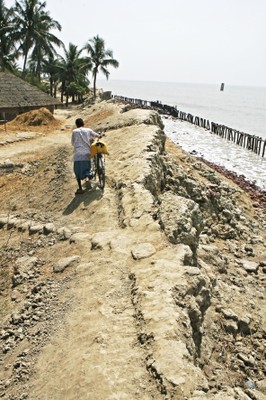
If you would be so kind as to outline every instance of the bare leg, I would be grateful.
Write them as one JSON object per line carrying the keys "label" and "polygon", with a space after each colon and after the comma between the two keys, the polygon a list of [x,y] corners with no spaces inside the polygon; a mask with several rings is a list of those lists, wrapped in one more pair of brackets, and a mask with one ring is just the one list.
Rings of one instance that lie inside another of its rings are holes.
{"label": "bare leg", "polygon": [[80,179],[77,179],[78,186],[80,190],[82,190],[82,186],[81,181]]}
{"label": "bare leg", "polygon": [[75,194],[83,194],[84,192],[83,188],[82,190],[81,180],[79,179],[77,179],[78,184],[78,188]]}

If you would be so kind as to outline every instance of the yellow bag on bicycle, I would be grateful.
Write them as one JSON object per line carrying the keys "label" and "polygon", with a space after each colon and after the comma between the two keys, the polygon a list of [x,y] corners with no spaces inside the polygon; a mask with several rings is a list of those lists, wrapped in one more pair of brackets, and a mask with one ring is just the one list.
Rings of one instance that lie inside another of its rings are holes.
{"label": "yellow bag on bicycle", "polygon": [[109,155],[108,148],[107,150],[107,146],[104,142],[100,141],[94,141],[91,145],[91,158],[93,158],[97,153],[101,153]]}

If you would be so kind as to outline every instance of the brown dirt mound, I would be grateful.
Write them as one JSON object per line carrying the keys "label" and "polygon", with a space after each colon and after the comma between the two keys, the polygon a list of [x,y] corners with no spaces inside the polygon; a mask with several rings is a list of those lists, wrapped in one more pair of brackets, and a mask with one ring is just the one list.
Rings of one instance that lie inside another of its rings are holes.
{"label": "brown dirt mound", "polygon": [[52,113],[47,109],[43,107],[39,109],[30,111],[19,115],[13,120],[8,124],[10,125],[14,125],[33,126],[41,126],[45,125],[45,126],[53,124],[57,122]]}

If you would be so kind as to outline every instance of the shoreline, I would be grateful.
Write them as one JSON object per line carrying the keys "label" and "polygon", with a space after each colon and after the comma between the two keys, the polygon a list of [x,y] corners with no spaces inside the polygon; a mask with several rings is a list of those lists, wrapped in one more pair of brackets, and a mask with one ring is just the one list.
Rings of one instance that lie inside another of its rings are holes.
{"label": "shoreline", "polygon": [[[266,191],[262,188],[253,183],[243,174],[239,174],[215,163],[207,160],[203,157],[197,157],[207,165],[219,172],[224,176],[230,179],[246,192],[250,194],[252,200],[254,200],[254,207],[261,207],[266,210]],[[122,98],[118,96],[112,96],[117,101],[121,101],[126,104],[130,103],[130,107],[132,108],[151,109],[166,117],[169,117],[169,112],[164,112],[166,111],[148,104],[152,102],[142,101],[144,100],[126,98]],[[181,120],[177,117],[172,117],[173,118],[177,118],[177,120]],[[177,111],[174,107],[169,107],[173,109]],[[189,153],[191,153],[188,150],[184,150]],[[266,138],[264,141],[266,145]],[[189,121],[184,121],[185,122],[191,122]],[[163,107],[164,105],[160,105]],[[195,124],[192,125],[196,126]]]}
{"label": "shoreline", "polygon": [[231,180],[236,184],[243,190],[249,194],[251,198],[254,202],[253,207],[261,207],[266,212],[266,191],[260,188],[256,185],[248,180],[244,175],[239,175],[236,173],[214,163],[207,160],[202,157],[198,157],[199,160],[203,162],[207,165],[227,178]]}
{"label": "shoreline", "polygon": [[151,101],[127,97],[116,95],[112,95],[113,98],[117,100],[131,103],[137,107],[155,110],[160,114],[174,118],[178,120],[188,122],[195,126],[203,128],[210,132],[243,148],[245,148],[253,152],[264,159],[266,155],[266,138],[256,135],[249,134],[227,126],[227,125],[217,123],[209,119],[197,116],[180,110],[175,106],[164,104],[160,101]]}
{"label": "shoreline", "polygon": [[263,114],[266,104],[266,92],[264,87],[258,87],[238,85],[230,85],[225,83],[225,89],[222,93],[220,90],[220,82],[216,84],[183,83],[179,82],[156,82],[142,81],[141,83],[137,81],[108,81],[106,82],[102,80],[100,86],[106,91],[112,91],[113,94],[139,99],[146,99],[152,101],[160,101],[165,104],[175,106],[179,109],[195,115],[201,115],[210,120],[217,122],[222,125],[233,127],[237,130],[266,139],[265,122],[265,118]]}

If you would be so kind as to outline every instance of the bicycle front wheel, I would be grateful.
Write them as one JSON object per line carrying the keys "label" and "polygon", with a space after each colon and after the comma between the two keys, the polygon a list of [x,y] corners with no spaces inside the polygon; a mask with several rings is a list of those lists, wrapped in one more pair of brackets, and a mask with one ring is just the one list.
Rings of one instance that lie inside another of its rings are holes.
{"label": "bicycle front wheel", "polygon": [[103,158],[102,154],[99,154],[97,158],[97,170],[99,181],[99,187],[102,189],[104,189],[105,185],[105,169],[104,156]]}

